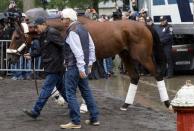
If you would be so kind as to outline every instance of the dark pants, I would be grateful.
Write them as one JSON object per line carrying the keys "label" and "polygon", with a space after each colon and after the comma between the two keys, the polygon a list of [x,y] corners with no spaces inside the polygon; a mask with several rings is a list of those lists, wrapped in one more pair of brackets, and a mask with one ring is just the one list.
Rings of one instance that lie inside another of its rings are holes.
{"label": "dark pants", "polygon": [[172,54],[172,45],[170,44],[168,45],[164,45],[164,53],[166,57],[167,62],[167,66],[166,71],[165,71],[167,76],[172,76],[174,71],[174,66]]}
{"label": "dark pants", "polygon": [[98,119],[98,115],[99,113],[95,102],[91,91],[89,87],[88,80],[88,78],[81,79],[79,75],[79,72],[77,67],[75,66],[71,66],[73,67],[68,67],[67,70],[64,75],[64,81],[66,92],[67,102],[68,100],[69,113],[71,120],[74,124],[80,124],[80,109],[79,104],[76,97],[76,91],[77,87],[79,87],[81,94],[86,103],[88,109],[90,113],[90,120],[93,121],[97,121]]}
{"label": "dark pants", "polygon": [[66,94],[65,89],[63,85],[63,76],[62,74],[54,73],[47,73],[46,76],[43,87],[42,87],[39,97],[34,106],[32,110],[33,113],[38,116],[46,103],[49,97],[50,97],[53,90],[56,85],[56,87],[57,89],[65,100],[66,100]]}

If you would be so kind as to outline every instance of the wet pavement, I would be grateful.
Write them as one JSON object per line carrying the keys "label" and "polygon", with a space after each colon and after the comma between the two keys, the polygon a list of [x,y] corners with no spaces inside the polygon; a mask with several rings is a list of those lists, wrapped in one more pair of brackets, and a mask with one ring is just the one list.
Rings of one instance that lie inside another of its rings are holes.
{"label": "wet pavement", "polygon": [[[115,75],[109,79],[91,80],[90,83],[100,111],[100,117],[101,125],[98,127],[88,126],[84,124],[83,120],[88,119],[88,114],[82,114],[81,118],[82,120],[82,129],[79,130],[88,131],[145,131],[176,131],[176,114],[168,111],[165,107],[160,101],[158,90],[156,86],[156,82],[153,77],[147,76],[142,76],[139,83],[138,90],[136,96],[134,105],[129,108],[126,112],[120,111],[119,108],[123,103],[126,95],[129,84],[129,78],[124,75]],[[63,107],[57,105],[50,99],[42,112],[41,116],[36,121],[32,120],[23,114],[22,109],[25,108],[30,109],[34,103],[37,97],[34,84],[34,81],[26,80],[20,80],[16,81],[8,79],[0,80],[0,106],[1,104],[0,113],[0,131],[57,131],[61,130],[58,125],[69,122],[67,104]],[[189,76],[177,76],[173,78],[165,80],[166,82],[168,92],[171,99],[175,96],[175,94],[188,79],[194,81],[193,75]],[[38,83],[39,89],[44,80],[39,80]],[[79,92],[77,96],[80,96]]]}
{"label": "wet pavement", "polygon": [[[166,109],[160,102],[159,94],[154,77],[148,76],[142,76],[140,79],[138,86],[137,94],[135,99],[135,103],[140,103],[145,106],[148,107],[154,108],[156,110],[166,110]],[[130,79],[125,75],[114,75],[114,76],[108,79],[94,80],[90,81],[93,87],[97,88],[101,88],[105,90],[105,95],[113,98],[116,99],[124,101],[129,85]],[[186,80],[190,80],[194,82],[194,77],[192,76],[186,75],[184,76],[177,76],[169,79],[165,79],[165,81],[167,89],[170,99],[173,99],[177,91],[185,84]]]}

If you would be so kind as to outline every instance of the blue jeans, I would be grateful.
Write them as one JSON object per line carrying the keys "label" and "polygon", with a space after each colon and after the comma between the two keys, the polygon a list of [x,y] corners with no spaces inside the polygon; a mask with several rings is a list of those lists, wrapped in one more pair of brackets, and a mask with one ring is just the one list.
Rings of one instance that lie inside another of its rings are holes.
{"label": "blue jeans", "polygon": [[99,113],[95,102],[91,91],[89,87],[88,80],[88,78],[81,79],[79,75],[79,72],[77,67],[75,66],[71,66],[73,67],[68,67],[67,70],[64,75],[64,82],[66,91],[66,95],[68,103],[69,110],[71,121],[75,124],[80,124],[80,109],[79,104],[76,98],[76,90],[78,86],[83,98],[85,101],[88,109],[90,113],[90,120],[93,121],[97,121],[98,119],[98,115]]}
{"label": "blue jeans", "polygon": [[19,71],[13,71],[13,73],[12,73],[14,77],[16,77],[18,79],[23,79],[27,78],[31,76],[31,71],[21,71],[23,69],[29,69],[30,70],[31,68],[31,61],[29,60],[24,59],[24,57],[22,56],[20,56],[19,61],[15,64],[11,64],[11,69],[16,69],[21,70]]}
{"label": "blue jeans", "polygon": [[[24,69],[30,69],[28,70],[32,69],[31,60],[26,60],[25,58],[24,63]],[[26,71],[25,73],[24,71],[24,76],[27,80],[27,78],[31,78],[31,76],[32,72],[30,71]]]}
{"label": "blue jeans", "polygon": [[107,58],[103,59],[103,63],[104,69],[106,74],[108,74],[112,72],[113,66],[112,57]]}
{"label": "blue jeans", "polygon": [[43,87],[42,87],[39,97],[36,102],[32,110],[33,113],[38,116],[46,103],[49,97],[50,97],[53,90],[56,85],[56,87],[57,89],[65,100],[66,100],[66,96],[65,89],[63,85],[63,76],[62,74],[54,73],[47,73],[46,76]]}

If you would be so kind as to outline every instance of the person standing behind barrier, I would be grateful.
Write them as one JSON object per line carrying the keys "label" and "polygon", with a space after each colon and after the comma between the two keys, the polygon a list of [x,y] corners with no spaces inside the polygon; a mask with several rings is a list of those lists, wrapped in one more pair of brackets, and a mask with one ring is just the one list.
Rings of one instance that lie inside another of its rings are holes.
{"label": "person standing behind barrier", "polygon": [[[64,75],[64,80],[69,110],[69,113],[71,121],[67,124],[63,124],[59,126],[64,129],[73,128],[81,128],[80,119],[80,114],[79,105],[76,96],[76,90],[78,86],[80,91],[80,92],[86,103],[88,109],[90,113],[90,119],[85,121],[87,125],[88,124],[94,125],[96,126],[100,124],[98,120],[98,117],[99,113],[91,90],[89,86],[87,75],[88,71],[88,67],[91,67],[93,62],[96,60],[95,55],[95,49],[94,44],[91,37],[89,33],[77,20],[77,13],[73,9],[69,8],[62,10],[62,17],[61,15],[62,23],[63,21],[65,27],[67,27],[67,32],[66,30],[67,35],[65,38],[65,65],[66,67]],[[93,52],[90,52],[91,49],[93,49]],[[93,55],[89,54],[92,53]]]}
{"label": "person standing behind barrier", "polygon": [[148,13],[148,9],[146,8],[142,8],[139,13],[140,18],[141,17],[144,17],[146,20],[147,15],[148,17],[147,11]]}
{"label": "person standing behind barrier", "polygon": [[173,31],[172,26],[168,24],[167,18],[165,16],[161,16],[160,19],[160,24],[161,25],[157,26],[156,31],[158,32],[160,39],[161,43],[163,44],[165,56],[166,56],[167,64],[166,68],[164,69],[163,74],[166,74],[166,78],[170,78],[173,77],[174,67],[173,59],[172,54],[173,37],[173,34],[172,36]]}
{"label": "person standing behind barrier", "polygon": [[16,4],[14,0],[10,0],[8,8],[8,11],[12,12],[16,12],[17,11]]}
{"label": "person standing behind barrier", "polygon": [[[111,76],[113,73],[113,62],[112,57],[107,57],[109,58],[104,58],[103,61],[103,65],[105,73],[105,77],[107,80],[110,76],[111,78]],[[108,17],[106,15],[102,15],[100,19],[97,21],[102,22],[104,22],[109,21]]]}
{"label": "person standing behind barrier", "polygon": [[25,58],[29,59],[32,57],[36,57],[41,55],[42,60],[42,64],[44,68],[46,77],[39,96],[34,106],[31,111],[24,109],[24,113],[31,117],[35,119],[39,116],[41,111],[46,103],[52,92],[55,86],[62,96],[63,96],[64,100],[66,100],[66,95],[65,90],[63,86],[63,81],[62,81],[64,69],[64,64],[63,66],[64,58],[64,43],[63,38],[59,32],[55,29],[47,25],[46,22],[45,18],[41,17],[38,17],[34,22],[36,30],[41,33],[40,40],[40,48],[37,49],[30,53],[24,54]]}

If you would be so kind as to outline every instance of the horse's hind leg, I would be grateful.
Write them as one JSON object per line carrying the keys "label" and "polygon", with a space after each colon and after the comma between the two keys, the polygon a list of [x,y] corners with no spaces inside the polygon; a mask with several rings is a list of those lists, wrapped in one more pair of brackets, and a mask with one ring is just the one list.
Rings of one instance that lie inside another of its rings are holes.
{"label": "horse's hind leg", "polygon": [[131,80],[128,90],[127,95],[125,101],[125,102],[120,109],[125,111],[127,110],[128,106],[133,104],[137,89],[139,79],[139,75],[136,70],[133,61],[130,57],[128,52],[127,51],[123,51],[123,52],[119,54],[127,70],[128,74],[131,79]]}
{"label": "horse's hind leg", "polygon": [[157,85],[159,92],[161,101],[164,102],[165,105],[168,109],[170,106],[170,104],[168,94],[166,88],[165,83],[163,79],[163,75],[162,75],[158,72],[157,72],[155,64],[154,65],[153,60],[151,56],[145,61],[144,59],[144,62],[140,63],[155,77],[155,78],[157,81]]}

